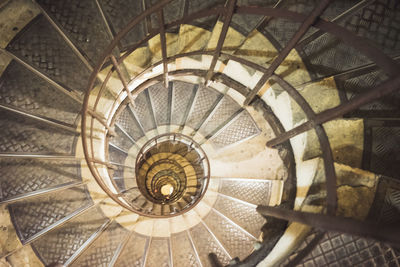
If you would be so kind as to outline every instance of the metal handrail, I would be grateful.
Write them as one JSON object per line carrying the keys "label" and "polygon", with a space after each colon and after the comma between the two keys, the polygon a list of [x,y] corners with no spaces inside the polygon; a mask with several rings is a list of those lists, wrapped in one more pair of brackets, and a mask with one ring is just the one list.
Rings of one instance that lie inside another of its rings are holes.
{"label": "metal handrail", "polygon": [[[229,1],[230,5],[197,12],[196,15],[191,15],[167,24],[163,22],[162,9],[173,0],[163,0],[145,11],[137,17],[129,22],[125,28],[118,33],[106,49],[92,72],[84,99],[81,129],[84,154],[90,170],[99,185],[112,199],[126,209],[137,212],[107,186],[96,164],[92,159],[96,158],[94,142],[96,138],[104,139],[108,135],[113,135],[113,114],[119,105],[127,98],[131,99],[143,90],[153,81],[165,81],[165,76],[171,74],[166,63],[189,53],[167,57],[164,52],[162,60],[159,64],[163,66],[163,72],[161,76],[146,80],[133,89],[129,89],[129,82],[124,82],[121,74],[120,77],[125,87],[118,94],[107,116],[105,121],[101,121],[102,127],[100,135],[96,137],[94,127],[96,118],[92,112],[96,112],[98,106],[113,72],[118,70],[118,65],[123,64],[124,60],[139,47],[158,34],[162,34],[171,27],[187,23],[201,17],[205,17],[213,15],[232,16],[232,14],[249,14],[283,18],[298,22],[303,23],[298,32],[304,31],[305,27],[310,27],[311,25],[321,31],[331,34],[346,43],[356,48],[374,62],[392,78],[400,74],[400,68],[398,63],[375,47],[367,40],[356,35],[343,27],[318,17],[324,8],[320,8],[320,13],[314,13],[314,21],[305,23],[309,16],[279,8],[265,8],[244,6],[238,7],[232,4],[233,0]],[[395,78],[359,97],[356,103],[342,104],[330,110],[323,111],[321,115],[308,112],[309,120],[296,128],[283,133],[268,143],[274,145],[284,142],[306,130],[315,129],[323,154],[324,164],[327,177],[327,194],[329,213],[334,215],[337,203],[336,190],[336,177],[330,144],[323,129],[322,124],[357,108],[362,104],[369,103],[378,98],[399,89],[399,78]],[[154,31],[128,49],[124,55],[119,58],[113,58],[112,52],[126,35],[136,26],[152,14],[156,14],[160,19],[160,29]],[[215,55],[209,71],[205,71],[205,81],[213,78],[215,62],[224,57],[250,67],[255,67],[267,74],[264,78],[274,78],[280,83],[279,77],[274,72],[247,60],[221,52],[220,46],[215,51],[196,51],[191,54]],[[98,74],[111,61],[114,67],[110,69],[95,99],[94,106],[89,108],[89,102]],[[283,86],[282,87],[305,113],[309,108],[301,102],[307,102],[302,95],[290,93],[291,87]],[[226,19],[223,29],[219,43],[223,43],[227,31],[229,27],[230,19]],[[277,55],[280,59],[279,66],[287,54],[288,48]],[[157,65],[153,64],[131,80],[131,82],[154,67]],[[247,100],[250,104],[256,90],[248,92]],[[293,47],[301,40],[297,38],[289,45]],[[163,51],[166,47],[165,38],[161,38]],[[89,129],[87,123],[87,118],[91,118]]]}

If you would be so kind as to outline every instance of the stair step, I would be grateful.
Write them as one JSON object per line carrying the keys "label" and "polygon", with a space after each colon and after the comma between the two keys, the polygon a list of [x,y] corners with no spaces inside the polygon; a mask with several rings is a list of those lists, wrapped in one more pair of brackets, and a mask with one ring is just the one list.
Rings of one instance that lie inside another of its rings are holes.
{"label": "stair step", "polygon": [[197,92],[195,99],[188,117],[186,123],[185,121],[185,126],[188,126],[196,130],[207,117],[218,102],[218,101],[221,96],[218,92],[212,89],[200,85]]}
{"label": "stair step", "polygon": [[201,264],[190,237],[188,231],[184,231],[171,234],[171,241],[173,261],[173,266],[193,266],[200,267]]}
{"label": "stair step", "polygon": [[[189,229],[189,233],[193,241],[195,248],[199,256],[202,266],[212,266],[208,258],[208,254],[212,253],[216,254],[219,260],[223,265],[227,265],[231,259],[230,255],[227,254],[224,249],[216,239],[213,235],[201,221]],[[186,213],[183,217],[188,218],[188,213]],[[195,217],[192,212],[189,217]]]}
{"label": "stair step", "polygon": [[38,161],[26,159],[2,159],[0,162],[1,169],[0,174],[0,186],[1,190],[0,195],[0,201],[10,200],[10,199],[23,196],[30,193],[71,183],[75,183],[80,181],[79,165],[73,162],[69,163],[57,161]]}
{"label": "stair step", "polygon": [[143,266],[144,260],[144,253],[148,250],[149,242],[150,237],[146,237],[135,232],[133,232],[128,241],[125,247],[122,251],[117,260],[114,266],[118,267],[129,266]]}
{"label": "stair step", "polygon": [[86,187],[74,188],[66,189],[62,195],[57,192],[50,194],[15,203],[9,205],[9,209],[13,216],[16,229],[18,229],[20,239],[23,243],[27,243],[45,233],[55,225],[59,224],[64,219],[68,218],[80,210],[92,205]]}
{"label": "stair step", "polygon": [[215,204],[213,208],[220,212],[225,216],[234,222],[245,230],[254,237],[258,239],[261,235],[261,228],[266,222],[265,218],[263,218],[256,210],[256,205],[251,205],[246,202],[238,201],[237,199],[229,197],[219,194]]}
{"label": "stair step", "polygon": [[[79,248],[98,229],[108,220],[102,213],[98,206],[97,208],[93,208],[73,219],[64,225],[48,233],[45,237],[33,242],[32,245],[36,251],[40,254],[46,266],[56,262],[65,263]],[[59,245],[63,243],[63,247]]]}
{"label": "stair step", "polygon": [[[22,29],[41,12],[41,11],[35,3],[31,2],[26,2],[22,6],[20,2],[10,1],[3,1],[1,5],[1,11],[3,15],[1,22],[3,26],[0,30],[0,36],[2,36],[0,43],[0,48],[5,48],[15,36]],[[6,14],[13,14],[10,16],[4,15]]]}
{"label": "stair step", "polygon": [[[79,104],[70,98],[64,97],[59,91],[44,80],[40,78],[20,64],[13,60],[7,67],[0,79],[0,103],[16,107],[22,110],[68,123],[72,125],[76,123],[77,118],[80,108]],[[24,76],[24,80],[20,78]]]}
{"label": "stair step", "polygon": [[231,98],[228,96],[224,96],[213,110],[210,115],[204,122],[198,131],[200,133],[207,138],[224,125],[240,110],[240,106]]}
{"label": "stair step", "polygon": [[58,2],[43,0],[37,0],[37,2],[56,23],[71,40],[78,47],[84,52],[93,64],[97,62],[102,53],[111,41],[111,37],[107,33],[106,25],[104,23],[98,8],[94,1],[82,2],[78,0],[72,1],[58,1]]}
{"label": "stair step", "polygon": [[170,251],[170,249],[169,238],[157,237],[152,237],[149,246],[145,263],[145,266],[155,267],[162,266],[171,266]]}
{"label": "stair step", "polygon": [[227,196],[235,198],[255,205],[276,205],[270,202],[276,202],[275,198],[276,198],[275,194],[279,195],[280,189],[283,186],[282,181],[276,180],[270,180],[248,179],[229,178],[220,180],[218,192]]}
{"label": "stair step", "polygon": [[117,116],[116,122],[133,140],[137,141],[142,137],[144,136],[144,133],[140,125],[129,107],[130,106],[126,106],[121,112],[118,117]]}
{"label": "stair step", "polygon": [[126,230],[117,223],[114,220],[101,235],[91,244],[89,246],[70,266],[106,266],[111,261],[114,254],[119,245],[129,231]]}
{"label": "stair step", "polygon": [[[132,20],[139,15],[144,11],[144,7],[142,2],[127,2],[119,0],[114,0],[110,1],[106,0],[99,0],[100,5],[109,25],[111,29],[114,34],[119,32]],[[121,41],[122,46],[125,47],[132,45],[144,38],[146,34],[145,23],[143,20],[138,25],[133,28]],[[118,8],[122,6],[125,8]]]}
{"label": "stair step", "polygon": [[7,47],[7,50],[24,60],[29,64],[47,75],[59,83],[77,91],[82,92],[86,90],[88,80],[91,73],[65,42],[63,38],[56,31],[53,27],[43,16],[39,15],[18,38],[13,40]]}
{"label": "stair step", "polygon": [[242,229],[225,218],[219,214],[215,210],[211,210],[208,215],[203,218],[204,222],[214,234],[228,252],[232,257],[238,257],[241,259],[243,259],[249,255],[254,249],[253,244],[255,239],[242,230]]}
{"label": "stair step", "polygon": [[39,152],[47,154],[58,153],[65,153],[72,154],[77,136],[68,131],[58,128],[50,127],[42,123],[39,123],[31,119],[14,114],[3,110],[0,114],[0,126],[3,130],[0,135],[1,136],[0,149],[1,152],[22,152],[35,153]]}
{"label": "stair step", "polygon": [[213,135],[208,141],[217,149],[221,149],[225,147],[231,146],[238,143],[249,139],[261,133],[261,131],[258,127],[254,120],[251,116],[247,111],[243,111],[236,116],[222,128]]}
{"label": "stair step", "polygon": [[152,106],[154,113],[157,126],[166,125],[170,124],[170,116],[171,96],[171,92],[172,94],[171,88],[172,84],[167,88],[164,87],[163,83],[159,83],[149,87],[148,89],[151,101]]}
{"label": "stair step", "polygon": [[156,129],[156,126],[150,101],[148,94],[148,91],[144,91],[138,95],[134,102],[135,102],[135,106],[130,106],[139,122],[142,126],[145,133],[151,130]]}
{"label": "stair step", "polygon": [[140,47],[126,57],[124,61],[124,65],[128,72],[132,78],[139,74],[145,69],[151,65],[151,60],[152,58],[150,50],[147,46],[143,47]]}
{"label": "stair step", "polygon": [[196,90],[196,86],[192,84],[179,81],[174,81],[173,84],[172,102],[171,111],[171,124],[176,125],[183,126],[185,122],[193,102]]}

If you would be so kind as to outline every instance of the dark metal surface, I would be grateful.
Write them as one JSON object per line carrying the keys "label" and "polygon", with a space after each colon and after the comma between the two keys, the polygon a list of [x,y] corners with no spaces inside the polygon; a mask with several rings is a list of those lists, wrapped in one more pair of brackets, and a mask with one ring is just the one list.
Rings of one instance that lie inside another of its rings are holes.
{"label": "dark metal surface", "polygon": [[368,238],[370,238],[385,242],[398,246],[400,245],[400,229],[394,225],[384,227],[380,227],[376,224],[367,222],[363,222],[353,219],[329,215],[297,211],[285,209],[277,207],[258,206],[256,211],[265,216],[269,216],[293,222],[297,222],[309,225],[321,230],[335,231],[347,234],[351,234]]}
{"label": "dark metal surface", "polygon": [[74,53],[70,47],[66,44],[64,40],[48,21],[40,15],[35,19],[7,45],[7,50],[24,60],[34,67],[53,79],[70,90],[75,90],[81,92],[85,91],[90,73],[86,67]]}

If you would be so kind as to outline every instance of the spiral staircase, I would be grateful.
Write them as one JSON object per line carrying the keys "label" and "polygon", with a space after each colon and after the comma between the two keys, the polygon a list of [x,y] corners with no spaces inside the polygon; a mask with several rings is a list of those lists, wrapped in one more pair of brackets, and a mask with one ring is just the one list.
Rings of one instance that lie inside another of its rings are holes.
{"label": "spiral staircase", "polygon": [[0,266],[321,266],[400,266],[400,94],[400,2],[393,0],[330,1],[280,0],[87,0],[83,1],[19,0],[2,0],[0,6]]}

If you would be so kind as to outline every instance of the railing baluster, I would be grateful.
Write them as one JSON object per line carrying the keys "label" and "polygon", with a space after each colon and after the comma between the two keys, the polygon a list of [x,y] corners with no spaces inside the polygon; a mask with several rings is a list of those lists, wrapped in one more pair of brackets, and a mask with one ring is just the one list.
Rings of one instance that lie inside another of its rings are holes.
{"label": "railing baluster", "polygon": [[124,76],[123,75],[121,71],[118,63],[116,59],[113,55],[110,55],[111,60],[114,67],[119,77],[121,82],[123,85],[124,89],[126,92],[131,104],[134,106],[134,100],[135,100],[130,91],[128,87],[127,81],[126,81]]}
{"label": "railing baluster", "polygon": [[204,84],[207,85],[209,81],[212,77],[218,59],[221,53],[222,48],[232,19],[236,4],[236,0],[228,0],[227,8],[223,10],[225,11],[224,16],[225,16],[224,21],[218,41],[210,66],[210,67],[206,75]]}
{"label": "railing baluster", "polygon": [[161,46],[162,57],[163,69],[163,79],[164,85],[167,89],[168,87],[168,73],[167,54],[166,41],[165,28],[164,24],[165,24],[163,12],[162,8],[157,14],[158,15],[159,25],[160,38]]}
{"label": "railing baluster", "polygon": [[295,34],[288,43],[278,55],[266,72],[265,72],[256,85],[250,92],[247,96],[244,104],[247,105],[251,102],[261,89],[267,81],[275,71],[281,64],[289,54],[290,52],[304,35],[307,31],[315,22],[318,18],[328,6],[332,0],[322,0],[319,4],[310,14],[305,20]]}

